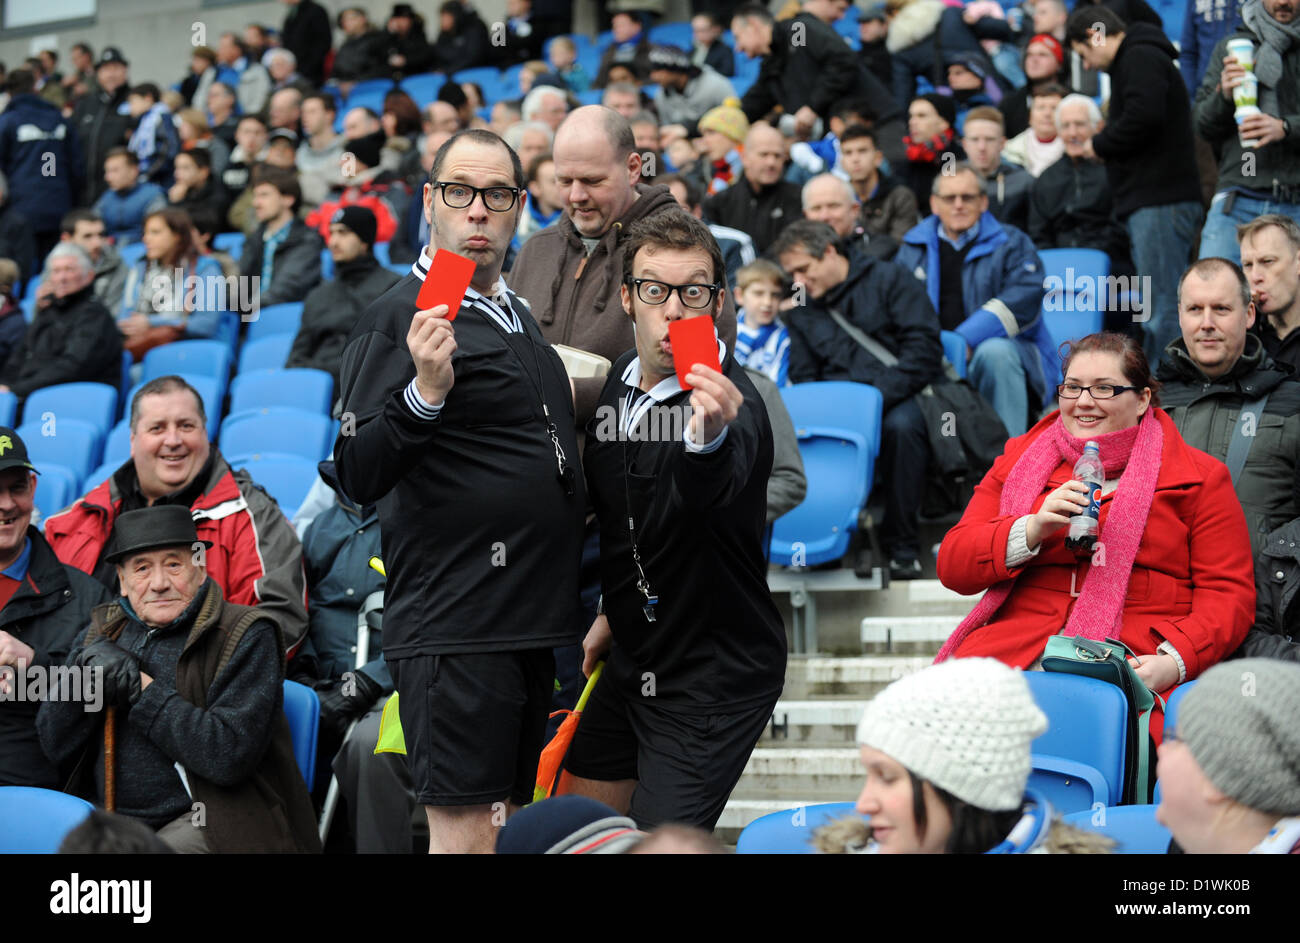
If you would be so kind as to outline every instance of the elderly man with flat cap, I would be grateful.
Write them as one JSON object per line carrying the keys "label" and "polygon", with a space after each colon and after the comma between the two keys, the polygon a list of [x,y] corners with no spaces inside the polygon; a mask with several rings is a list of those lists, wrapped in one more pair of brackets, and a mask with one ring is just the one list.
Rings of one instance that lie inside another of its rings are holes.
{"label": "elderly man with flat cap", "polygon": [[96,607],[84,639],[69,655],[68,665],[89,668],[97,676],[104,706],[116,708],[114,714],[84,711],[82,704],[47,701],[36,718],[42,745],[52,761],[73,771],[68,789],[103,804],[106,780],[105,737],[113,728],[116,811],[145,822],[173,849],[184,852],[318,852],[320,848],[310,798],[295,761],[288,725],[282,710],[283,645],[277,623],[256,608],[226,603],[216,582],[208,578],[203,559],[212,544],[199,540],[189,509],[176,505],[159,505],[122,514],[115,523],[106,556],[117,568],[123,599]]}

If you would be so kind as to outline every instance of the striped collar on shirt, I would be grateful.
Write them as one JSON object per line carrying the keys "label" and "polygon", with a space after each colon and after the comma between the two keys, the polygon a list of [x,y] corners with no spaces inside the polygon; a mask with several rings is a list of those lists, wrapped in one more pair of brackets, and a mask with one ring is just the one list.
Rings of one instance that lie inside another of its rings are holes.
{"label": "striped collar on shirt", "polygon": [[[649,410],[657,403],[662,403],[681,392],[692,389],[681,384],[675,373],[665,378],[647,392],[640,389],[641,375],[639,356],[633,359],[624,370],[621,378],[623,383],[631,389],[624,400],[620,425],[624,434],[629,436]],[[725,362],[726,347],[723,341],[717,339],[719,363]]]}
{"label": "striped collar on shirt", "polygon": [[[526,302],[509,290],[503,279],[499,278],[492,288],[491,297],[486,296],[472,287],[468,288],[463,303],[486,315],[506,333],[525,332],[522,323],[512,304],[512,300],[522,304],[527,308]],[[422,251],[413,264],[411,272],[423,283],[431,265],[427,252]]]}

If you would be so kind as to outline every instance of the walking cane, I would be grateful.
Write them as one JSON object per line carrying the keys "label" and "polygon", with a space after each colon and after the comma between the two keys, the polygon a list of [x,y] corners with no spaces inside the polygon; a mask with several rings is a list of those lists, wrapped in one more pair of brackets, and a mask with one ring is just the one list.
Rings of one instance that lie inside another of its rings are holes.
{"label": "walking cane", "polygon": [[110,705],[106,710],[104,737],[105,771],[104,786],[105,808],[108,812],[115,812],[115,732],[116,708]]}

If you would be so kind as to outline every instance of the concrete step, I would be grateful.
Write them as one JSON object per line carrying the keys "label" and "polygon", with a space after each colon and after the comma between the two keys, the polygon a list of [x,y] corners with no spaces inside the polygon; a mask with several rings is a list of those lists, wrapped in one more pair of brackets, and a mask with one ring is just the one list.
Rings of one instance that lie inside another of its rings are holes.
{"label": "concrete step", "polygon": [[830,748],[782,747],[760,747],[755,749],[733,794],[737,798],[775,800],[793,796],[820,801],[843,801],[853,799],[861,790],[863,775],[856,744]]}
{"label": "concrete step", "polygon": [[937,652],[967,613],[956,615],[890,615],[863,618],[860,623],[860,635],[864,650],[902,653],[920,650]]}
{"label": "concrete step", "polygon": [[890,654],[855,657],[837,657],[792,655],[788,658],[783,699],[794,700],[805,700],[828,696],[848,696],[869,699],[894,680],[921,669],[930,663],[933,657]]}
{"label": "concrete step", "polygon": [[812,743],[838,745],[855,743],[856,727],[869,699],[854,697],[824,697],[818,699],[796,700],[779,700],[774,710],[773,719],[759,741],[760,745],[803,745]]}

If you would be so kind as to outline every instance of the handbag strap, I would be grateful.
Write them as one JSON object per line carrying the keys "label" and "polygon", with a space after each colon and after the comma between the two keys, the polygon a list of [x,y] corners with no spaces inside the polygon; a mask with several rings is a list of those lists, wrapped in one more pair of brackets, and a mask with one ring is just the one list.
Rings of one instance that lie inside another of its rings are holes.
{"label": "handbag strap", "polygon": [[1225,461],[1235,488],[1253,444],[1258,422],[1269,396],[1266,392],[1262,397],[1244,404],[1239,414],[1238,422],[1234,428]]}
{"label": "handbag strap", "polygon": [[899,362],[898,358],[882,345],[859,328],[852,324],[836,308],[827,308],[829,315],[851,338],[875,358],[879,360],[887,367],[896,367]]}

